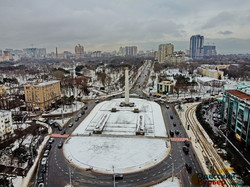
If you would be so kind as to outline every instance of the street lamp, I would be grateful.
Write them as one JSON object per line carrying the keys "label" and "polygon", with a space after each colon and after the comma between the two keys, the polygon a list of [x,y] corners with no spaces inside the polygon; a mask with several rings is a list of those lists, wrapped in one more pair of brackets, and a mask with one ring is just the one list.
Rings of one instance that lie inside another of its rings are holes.
{"label": "street lamp", "polygon": [[172,181],[173,183],[174,173],[174,163],[172,163]]}
{"label": "street lamp", "polygon": [[113,175],[114,183],[114,187],[115,187],[115,174],[114,169],[114,165],[112,166],[113,170]]}

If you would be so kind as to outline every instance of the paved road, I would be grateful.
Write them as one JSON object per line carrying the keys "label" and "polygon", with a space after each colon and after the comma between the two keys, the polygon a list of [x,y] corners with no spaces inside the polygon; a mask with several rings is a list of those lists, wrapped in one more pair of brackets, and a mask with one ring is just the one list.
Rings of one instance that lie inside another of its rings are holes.
{"label": "paved road", "polygon": [[[192,175],[202,171],[195,157],[191,147],[189,154],[185,154],[182,150],[184,143],[179,141],[173,141],[171,144],[171,154],[154,167],[147,169],[142,172],[138,172],[129,174],[124,174],[123,180],[116,181],[116,186],[124,187],[133,186],[148,186],[162,181],[172,176],[172,174],[180,178],[182,184],[186,187],[193,186],[191,182]],[[70,183],[76,186],[101,186],[99,187],[113,186],[114,184],[112,179],[112,175],[96,173],[90,171],[80,170],[72,165],[65,159],[61,149],[57,147],[58,143],[64,140],[61,138],[56,138],[52,146],[48,160],[45,181],[45,186],[54,187],[59,187],[64,186]],[[165,105],[161,105],[167,132],[170,130],[179,130],[180,134],[176,137],[186,137],[185,132],[171,106],[167,109]],[[134,87],[135,89],[130,92],[135,93],[142,97],[146,98],[146,95],[140,90],[142,85],[144,84],[145,76],[149,75],[150,65],[148,63]],[[67,133],[71,133],[92,109],[97,104],[93,101],[88,102],[88,109],[84,115],[71,128],[65,127]],[[191,174],[188,173],[185,167],[185,163],[189,163],[192,167],[193,170]],[[41,173],[40,166],[37,174]],[[32,180],[34,185],[35,176]],[[173,119],[169,119],[172,114]],[[173,122],[177,124],[175,128]]]}

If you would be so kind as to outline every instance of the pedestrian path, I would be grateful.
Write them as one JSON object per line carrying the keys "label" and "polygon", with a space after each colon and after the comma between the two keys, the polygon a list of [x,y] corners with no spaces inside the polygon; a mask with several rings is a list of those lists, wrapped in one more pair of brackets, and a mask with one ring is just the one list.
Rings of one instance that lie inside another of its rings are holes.
{"label": "pedestrian path", "polygon": [[178,142],[187,141],[185,140],[189,141],[189,139],[187,138],[170,138],[171,141],[180,141]]}
{"label": "pedestrian path", "polygon": [[55,137],[68,138],[69,136],[69,134],[63,134],[65,135],[57,134],[52,134],[51,137]]}

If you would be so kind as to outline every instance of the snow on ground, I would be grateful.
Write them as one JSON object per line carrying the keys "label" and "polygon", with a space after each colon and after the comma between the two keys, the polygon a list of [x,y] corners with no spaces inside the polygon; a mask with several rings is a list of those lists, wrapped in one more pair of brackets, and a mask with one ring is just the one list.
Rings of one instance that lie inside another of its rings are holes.
{"label": "snow on ground", "polygon": [[168,154],[171,148],[166,148],[165,139],[152,138],[130,137],[121,137],[99,136],[86,136],[84,137],[73,137],[69,138],[67,142],[65,142],[63,150],[66,157],[71,163],[81,168],[93,168],[93,170],[100,172],[109,173],[113,173],[113,166],[116,173],[127,173],[142,170],[146,168],[150,167],[163,160]]}
{"label": "snow on ground", "polygon": [[85,105],[84,103],[80,102],[74,102],[73,106],[74,107],[65,105],[64,110],[62,106],[59,108],[49,113],[50,114],[60,114],[65,113],[63,114],[68,113],[70,113],[76,111],[77,111]]}
{"label": "snow on ground", "polygon": [[[120,107],[119,104],[125,99],[114,99],[110,101],[105,101],[98,104],[85,119],[76,129],[72,134],[75,135],[82,135],[82,134],[86,135],[93,131],[96,126],[99,126],[103,116],[106,114],[112,114],[108,118],[106,123],[104,127],[103,134],[124,135],[135,135],[138,122],[141,115],[144,119],[145,131],[145,136],[163,137],[167,136],[164,122],[160,106],[157,103],[135,98],[130,98],[130,102],[134,102],[136,106],[132,107]],[[133,112],[134,108],[138,108],[140,112],[136,113]],[[110,113],[112,108],[116,108],[117,112]]]}
{"label": "snow on ground", "polygon": [[[164,159],[168,154],[170,150],[170,142],[166,147],[166,131],[160,106],[157,103],[135,98],[130,98],[130,102],[135,102],[135,107],[119,107],[120,103],[125,99],[114,99],[110,101],[105,101],[98,104],[85,119],[75,130],[72,135],[65,143],[63,149],[65,157],[73,164],[81,168],[93,168],[94,171],[109,173],[113,173],[113,165],[115,169],[115,172],[126,173],[138,171],[151,167]],[[104,120],[105,125],[101,135],[92,134],[94,129],[98,126],[100,127]],[[138,125],[141,118],[142,129],[145,129],[145,135],[136,135],[136,130]],[[136,113],[133,112],[134,108],[138,108],[140,112]],[[111,108],[116,108],[118,112],[111,112]],[[87,136],[90,132],[91,136]]]}
{"label": "snow on ground", "polygon": [[167,179],[167,180],[160,183],[156,185],[152,186],[153,187],[180,187],[180,185],[181,187],[180,182],[178,178],[174,177],[174,179],[172,182],[172,178]]}

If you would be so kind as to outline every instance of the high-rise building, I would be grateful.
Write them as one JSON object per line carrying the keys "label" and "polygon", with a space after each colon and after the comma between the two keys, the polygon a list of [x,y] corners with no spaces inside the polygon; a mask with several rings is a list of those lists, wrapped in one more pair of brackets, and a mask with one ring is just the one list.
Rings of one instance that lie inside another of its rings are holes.
{"label": "high-rise building", "polygon": [[230,84],[230,87],[228,88],[225,87],[225,91],[222,102],[222,116],[221,114],[222,119],[226,124],[229,131],[229,132],[233,132],[233,133],[238,140],[245,143],[249,145],[250,143],[250,89],[250,82],[239,82],[233,89]]}
{"label": "high-rise building", "polygon": [[214,45],[204,45],[203,49],[204,47],[204,57],[212,57],[217,55],[216,48],[216,46]]}
{"label": "high-rise building", "polygon": [[60,99],[61,97],[60,81],[55,80],[53,81],[44,82],[38,83],[33,83],[25,85],[24,84],[25,101],[27,110],[38,110],[43,111],[49,108],[53,102]]}
{"label": "high-rise building", "polygon": [[158,61],[160,62],[164,62],[166,61],[166,57],[169,56],[171,56],[173,54],[174,50],[174,45],[170,43],[166,44],[160,44],[158,50]]}
{"label": "high-rise building", "polygon": [[204,42],[204,36],[198,35],[193,35],[190,39],[190,57],[193,59],[202,59],[204,55],[204,50],[203,46]]}
{"label": "high-rise building", "polygon": [[119,56],[126,56],[128,57],[137,56],[137,46],[128,46],[124,47],[120,47],[118,53]]}
{"label": "high-rise building", "polygon": [[75,56],[78,60],[79,59],[84,57],[84,47],[79,44],[75,46]]}
{"label": "high-rise building", "polygon": [[126,46],[125,49],[125,56],[136,56],[137,54],[137,46]]}

